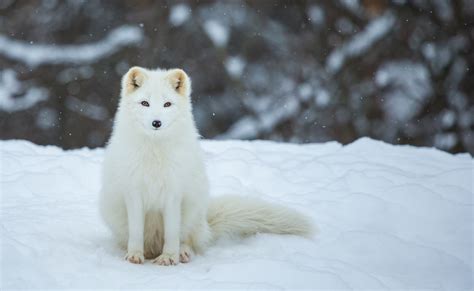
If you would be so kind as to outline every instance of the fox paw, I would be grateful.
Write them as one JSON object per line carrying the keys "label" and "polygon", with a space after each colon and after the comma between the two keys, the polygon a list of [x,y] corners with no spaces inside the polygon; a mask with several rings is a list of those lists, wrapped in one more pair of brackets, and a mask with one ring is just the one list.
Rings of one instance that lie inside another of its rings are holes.
{"label": "fox paw", "polygon": [[194,254],[192,250],[188,245],[184,244],[182,244],[180,248],[180,250],[179,261],[182,263],[188,263],[191,259],[191,258]]}
{"label": "fox paw", "polygon": [[164,266],[176,265],[179,261],[179,258],[177,254],[174,254],[164,253],[154,259],[152,263]]}
{"label": "fox paw", "polygon": [[143,252],[139,251],[131,251],[126,254],[125,259],[129,261],[130,263],[137,264],[143,264],[144,260],[144,257]]}

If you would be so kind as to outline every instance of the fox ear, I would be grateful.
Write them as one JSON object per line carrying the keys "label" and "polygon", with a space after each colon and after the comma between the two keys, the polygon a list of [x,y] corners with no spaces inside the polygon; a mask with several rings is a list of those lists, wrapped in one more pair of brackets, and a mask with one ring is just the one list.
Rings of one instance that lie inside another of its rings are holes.
{"label": "fox ear", "polygon": [[167,79],[168,79],[173,89],[180,95],[184,97],[189,97],[191,93],[191,81],[187,74],[182,70],[180,69],[172,69],[168,71]]}
{"label": "fox ear", "polygon": [[123,76],[122,81],[122,90],[125,94],[129,94],[133,92],[142,86],[147,76],[146,71],[145,69],[140,67],[134,66]]}

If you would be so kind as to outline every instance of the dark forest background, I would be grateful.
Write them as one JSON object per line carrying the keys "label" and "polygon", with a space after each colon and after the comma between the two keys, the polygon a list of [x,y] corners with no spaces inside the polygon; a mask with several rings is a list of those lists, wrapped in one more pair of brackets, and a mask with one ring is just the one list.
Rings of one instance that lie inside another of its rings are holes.
{"label": "dark forest background", "polygon": [[474,76],[473,72],[474,4],[473,0],[324,1],[283,1],[271,0],[249,1],[154,1],[148,0],[118,1],[0,0],[0,139],[27,139],[39,144],[52,144],[67,148],[103,146],[108,139],[119,95],[120,77],[133,65],[148,67],[182,67],[193,79],[193,100],[196,119],[201,133],[205,138],[228,139],[264,139],[302,143],[336,140],[346,144],[364,135],[392,143],[434,147],[451,152],[474,152]]}

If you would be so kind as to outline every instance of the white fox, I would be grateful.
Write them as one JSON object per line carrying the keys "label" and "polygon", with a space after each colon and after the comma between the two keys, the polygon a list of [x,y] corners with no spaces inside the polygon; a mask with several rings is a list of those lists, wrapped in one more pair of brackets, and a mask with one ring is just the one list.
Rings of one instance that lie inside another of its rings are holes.
{"label": "white fox", "polygon": [[201,253],[216,239],[225,235],[247,235],[263,232],[309,236],[312,232],[312,224],[308,218],[290,209],[255,199],[235,196],[225,196],[213,199],[209,199],[209,186],[191,106],[191,80],[182,69],[160,70],[150,70],[134,66],[122,78],[121,98],[115,120],[112,135],[106,148],[103,166],[100,208],[102,216],[122,246],[127,248],[126,259],[132,263],[143,263],[145,258],[161,265],[171,265],[188,262],[195,253]]}

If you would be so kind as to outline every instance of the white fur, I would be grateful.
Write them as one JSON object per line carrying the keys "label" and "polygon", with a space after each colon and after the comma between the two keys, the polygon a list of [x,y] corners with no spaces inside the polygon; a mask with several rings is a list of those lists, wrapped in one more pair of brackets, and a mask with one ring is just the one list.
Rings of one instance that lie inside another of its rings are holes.
{"label": "white fur", "polygon": [[[114,125],[113,131],[105,152],[100,203],[101,214],[121,245],[127,248],[126,259],[133,263],[143,263],[145,258],[153,259],[157,264],[170,265],[188,261],[194,252],[202,252],[216,239],[223,235],[246,235],[262,232],[288,234],[309,235],[313,229],[307,218],[290,209],[270,204],[262,201],[229,196],[209,201],[209,186],[198,138],[198,134],[193,117],[190,98],[191,82],[182,70],[150,70],[134,67],[123,77],[121,98]],[[160,120],[163,125],[156,130],[151,124],[154,120]],[[146,101],[151,105],[147,107],[141,105],[141,101]],[[175,82],[174,76],[181,76],[180,82]],[[162,105],[167,102],[173,103],[169,108]]]}

